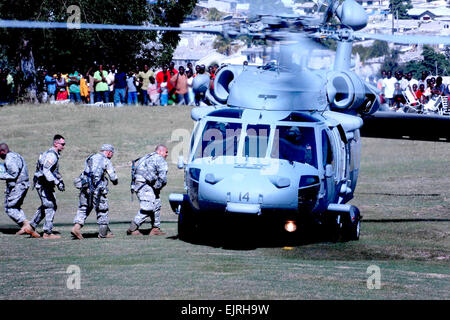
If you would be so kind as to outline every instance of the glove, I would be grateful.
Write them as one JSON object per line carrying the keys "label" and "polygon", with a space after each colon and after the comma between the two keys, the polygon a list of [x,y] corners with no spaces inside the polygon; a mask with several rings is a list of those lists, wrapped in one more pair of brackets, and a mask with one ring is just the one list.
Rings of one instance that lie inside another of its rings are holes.
{"label": "glove", "polygon": [[62,192],[66,191],[65,190],[65,186],[63,181],[61,179],[57,186],[58,190]]}
{"label": "glove", "polygon": [[117,185],[118,183],[118,179],[114,180],[111,181],[113,185]]}

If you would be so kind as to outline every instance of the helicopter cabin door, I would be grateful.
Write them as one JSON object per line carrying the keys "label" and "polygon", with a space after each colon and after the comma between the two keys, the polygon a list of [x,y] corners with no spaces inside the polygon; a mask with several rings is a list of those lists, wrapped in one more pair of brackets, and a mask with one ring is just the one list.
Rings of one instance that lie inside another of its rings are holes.
{"label": "helicopter cabin door", "polygon": [[345,175],[346,167],[346,151],[344,142],[341,139],[338,129],[334,127],[330,129],[326,128],[322,129],[321,133],[322,153],[322,167],[324,171],[324,183],[323,196],[326,203],[335,203],[337,200],[340,187],[343,181],[346,181]]}

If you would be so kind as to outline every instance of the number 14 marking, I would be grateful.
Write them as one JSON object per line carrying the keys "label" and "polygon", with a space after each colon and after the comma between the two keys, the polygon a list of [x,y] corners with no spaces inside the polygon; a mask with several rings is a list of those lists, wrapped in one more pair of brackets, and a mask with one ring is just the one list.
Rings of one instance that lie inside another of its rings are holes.
{"label": "number 14 marking", "polygon": [[242,192],[240,192],[239,197],[239,201],[244,201],[244,200],[248,202],[249,200],[249,192],[247,192],[243,195],[242,196]]}

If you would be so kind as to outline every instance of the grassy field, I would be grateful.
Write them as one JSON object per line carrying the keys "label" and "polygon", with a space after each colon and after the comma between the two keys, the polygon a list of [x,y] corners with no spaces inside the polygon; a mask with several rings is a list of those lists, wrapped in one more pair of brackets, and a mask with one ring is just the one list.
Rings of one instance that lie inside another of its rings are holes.
{"label": "grassy field", "polygon": [[[70,105],[19,105],[0,108],[1,119],[0,140],[9,143],[10,149],[23,154],[32,176],[38,154],[50,148],[53,134],[60,133],[66,138],[66,146],[60,161],[60,169],[66,183],[66,192],[57,194],[58,208],[55,218],[55,230],[62,235],[62,240],[50,241],[14,235],[18,227],[4,214],[0,215],[0,299],[180,299],[267,299],[271,300],[314,299],[450,299],[450,227],[450,143],[370,139],[363,139],[363,151],[359,183],[353,204],[359,207],[363,216],[361,240],[343,243],[315,242],[288,246],[270,241],[258,246],[230,248],[206,243],[194,244],[177,239],[176,215],[171,212],[167,199],[170,192],[183,192],[183,172],[176,168],[178,139],[171,139],[174,132],[190,132],[193,126],[189,107],[131,107],[103,109]],[[98,150],[103,143],[112,143],[116,149],[113,161],[119,176],[119,185],[111,186],[109,195],[111,228],[116,238],[98,240],[95,214],[89,217],[86,225],[82,230],[87,239],[83,241],[72,241],[70,233],[78,202],[77,193],[71,182],[82,170],[85,158]],[[129,188],[131,160],[151,151],[158,142],[169,145],[169,183],[163,191],[162,227],[169,235],[162,237],[127,237],[125,231],[138,209],[138,202],[130,200]],[[71,291],[67,286],[68,277],[67,268],[72,265],[80,267],[81,289]],[[30,219],[40,204],[36,191],[30,190],[23,207]],[[381,288],[369,290],[367,285],[370,265],[380,267]],[[4,183],[0,182],[0,191],[4,191]]]}

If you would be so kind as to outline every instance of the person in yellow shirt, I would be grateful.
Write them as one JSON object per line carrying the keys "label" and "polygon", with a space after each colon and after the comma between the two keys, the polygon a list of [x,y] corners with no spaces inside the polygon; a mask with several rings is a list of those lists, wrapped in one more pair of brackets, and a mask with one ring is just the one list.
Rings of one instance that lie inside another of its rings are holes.
{"label": "person in yellow shirt", "polygon": [[68,78],[69,74],[67,73],[63,74],[65,73],[61,73],[61,77],[65,79],[66,87],[66,91],[68,95],[67,99],[68,98],[70,98],[69,89],[68,80],[69,80]]}
{"label": "person in yellow shirt", "polygon": [[142,85],[141,88],[141,93],[143,97],[142,101],[144,105],[148,105],[150,101],[147,91],[148,86],[150,82],[150,77],[154,77],[154,73],[153,71],[149,69],[148,65],[144,65],[144,71],[139,72],[138,77],[139,80]]}
{"label": "person in yellow shirt", "polygon": [[80,92],[81,98],[83,102],[84,103],[88,103],[89,92],[89,88],[85,77],[82,76],[80,80]]}

